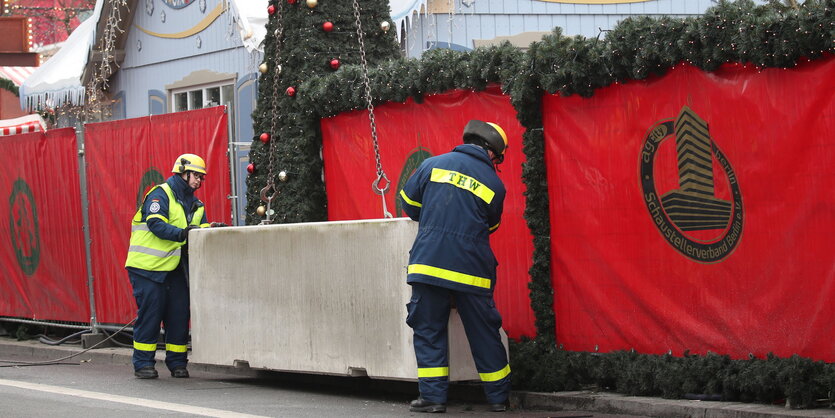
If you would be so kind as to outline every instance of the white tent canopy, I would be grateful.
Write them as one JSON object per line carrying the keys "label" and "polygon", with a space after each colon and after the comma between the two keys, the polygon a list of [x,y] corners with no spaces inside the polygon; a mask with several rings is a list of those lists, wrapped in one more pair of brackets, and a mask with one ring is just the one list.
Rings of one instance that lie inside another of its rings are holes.
{"label": "white tent canopy", "polygon": [[391,12],[391,17],[395,24],[394,27],[399,28],[402,21],[411,16],[415,12],[419,11],[421,7],[426,5],[427,0],[389,0]]}
{"label": "white tent canopy", "polygon": [[95,40],[95,26],[101,12],[102,0],[98,0],[92,16],[84,21],[75,29],[64,43],[63,47],[49,60],[37,69],[24,81],[19,90],[19,94],[22,108],[32,111],[46,107],[57,107],[65,104],[80,105],[84,103],[84,89],[80,80],[88,58],[88,54]]}
{"label": "white tent canopy", "polygon": [[[81,80],[92,47],[96,40],[96,25],[100,17],[104,0],[98,0],[92,15],[75,29],[58,52],[31,75],[20,88],[21,107],[32,111],[46,107],[52,108],[68,104],[75,106],[84,105],[85,90]],[[265,37],[268,17],[267,10],[268,0],[230,0],[231,7],[237,14],[241,40],[248,51],[263,51],[262,42]],[[390,0],[391,14],[395,29],[407,17],[425,5],[426,0]]]}
{"label": "white tent canopy", "polygon": [[45,132],[46,130],[46,123],[40,115],[36,114],[33,114],[11,119],[0,120],[0,137],[40,131]]}

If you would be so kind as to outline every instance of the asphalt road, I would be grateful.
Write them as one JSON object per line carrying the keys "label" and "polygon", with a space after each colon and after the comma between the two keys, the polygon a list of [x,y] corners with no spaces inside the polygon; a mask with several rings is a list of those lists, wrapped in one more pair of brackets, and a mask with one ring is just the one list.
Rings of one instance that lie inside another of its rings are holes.
{"label": "asphalt road", "polygon": [[[272,417],[378,417],[425,416],[408,412],[408,402],[416,395],[416,384],[407,382],[378,381],[362,378],[332,377],[258,372],[246,377],[192,370],[190,379],[172,379],[162,363],[156,364],[161,378],[150,380],[134,379],[131,366],[98,363],[81,355],[66,365],[0,367],[0,417],[60,417],[73,416],[96,417],[203,416],[230,417],[265,416]],[[457,400],[450,403],[447,416],[587,417],[616,417],[611,415],[574,411],[555,412],[512,410],[504,414],[490,413],[483,403]],[[1,353],[0,360],[23,361],[40,361],[44,360]],[[459,392],[468,392],[464,399],[470,399],[475,388],[458,388]]]}

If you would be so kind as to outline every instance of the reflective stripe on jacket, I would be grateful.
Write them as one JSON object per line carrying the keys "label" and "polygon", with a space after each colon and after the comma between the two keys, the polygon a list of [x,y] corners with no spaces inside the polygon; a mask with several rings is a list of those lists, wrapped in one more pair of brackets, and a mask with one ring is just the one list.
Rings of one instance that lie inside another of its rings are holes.
{"label": "reflective stripe on jacket", "polygon": [[[181,248],[186,242],[161,239],[151,232],[147,225],[147,216],[144,220],[141,206],[134,216],[132,222],[130,245],[125,266],[152,271],[172,271],[179,265],[181,257]],[[169,200],[168,213],[168,218],[158,214],[147,215],[149,217],[157,217],[169,224],[184,230],[188,225],[185,210],[175,197],[170,187],[166,182],[153,188],[144,196],[146,197],[157,188],[162,188]],[[192,217],[191,225],[199,226],[204,214],[205,209],[201,204]]]}
{"label": "reflective stripe on jacket", "polygon": [[495,284],[497,262],[490,246],[489,235],[498,228],[501,218],[506,191],[504,186],[496,174],[486,151],[474,145],[459,145],[451,152],[424,160],[399,193],[404,211],[414,220],[419,221],[419,231],[410,252],[407,281],[411,283],[417,282],[477,294],[492,294]]}

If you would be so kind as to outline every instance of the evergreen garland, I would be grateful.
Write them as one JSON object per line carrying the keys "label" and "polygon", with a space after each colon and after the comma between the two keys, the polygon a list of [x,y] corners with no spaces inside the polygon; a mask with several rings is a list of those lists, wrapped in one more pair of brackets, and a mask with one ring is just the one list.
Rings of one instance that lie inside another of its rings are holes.
{"label": "evergreen garland", "polygon": [[835,401],[835,363],[827,363],[794,356],[782,359],[769,354],[764,360],[753,357],[742,360],[734,360],[727,356],[709,353],[703,356],[686,353],[682,356],[641,354],[634,352],[620,351],[604,354],[560,350],[549,344],[534,340],[526,340],[511,345],[512,377],[514,388],[544,392],[592,389],[609,391],[635,396],[658,396],[670,399],[690,399],[769,403],[785,403],[793,408],[831,407]]}
{"label": "evergreen garland", "polygon": [[[517,111],[517,118],[525,129],[523,147],[527,160],[523,168],[523,180],[527,188],[525,218],[534,238],[534,249],[529,288],[538,337],[510,344],[515,388],[542,391],[574,390],[591,387],[634,395],[647,395],[677,398],[687,395],[769,403],[785,399],[794,407],[814,407],[820,399],[835,401],[835,365],[797,357],[736,360],[717,355],[675,357],[622,352],[603,354],[562,351],[556,343],[551,280],[550,226],[541,107],[543,94],[592,96],[595,90],[615,83],[660,75],[683,61],[708,72],[728,62],[749,63],[759,68],[795,66],[800,60],[821,58],[835,53],[835,0],[808,1],[801,7],[756,6],[751,0],[723,1],[698,18],[632,17],[621,22],[602,39],[563,36],[559,28],[523,53],[508,44],[464,53],[447,50],[429,50],[419,59],[399,59],[382,62],[369,72],[374,102],[402,102],[411,97],[419,103],[424,95],[441,93],[454,89],[482,90],[489,84],[500,84]],[[286,152],[302,146],[309,160],[293,163],[314,168],[294,186],[281,191],[290,195],[278,211],[282,221],[308,221],[324,219],[325,196],[320,177],[321,162],[316,152],[321,142],[317,119],[366,107],[361,86],[361,68],[348,64],[335,73],[322,77],[299,77],[300,93],[282,109],[280,119],[306,121],[283,135],[282,161],[291,161]],[[263,173],[250,177],[248,212],[252,214],[263,179]],[[260,102],[255,114],[257,132],[263,131],[268,111]],[[262,75],[260,97],[269,97],[272,91],[267,77]],[[253,161],[264,159],[265,147],[253,146]],[[271,55],[268,37],[267,56]]]}
{"label": "evergreen garland", "polygon": [[0,78],[0,89],[3,89],[8,91],[19,97],[19,89],[11,80],[4,78]]}

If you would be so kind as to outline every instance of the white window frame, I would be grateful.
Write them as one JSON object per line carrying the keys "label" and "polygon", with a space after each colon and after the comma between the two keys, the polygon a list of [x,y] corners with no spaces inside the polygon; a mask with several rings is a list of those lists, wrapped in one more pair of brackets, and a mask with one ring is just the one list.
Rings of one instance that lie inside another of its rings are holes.
{"label": "white window frame", "polygon": [[[218,82],[204,84],[173,89],[169,89],[169,108],[171,112],[176,112],[186,110],[193,110],[227,103],[225,99],[225,93],[223,87],[230,87],[231,98],[230,101],[234,104],[234,95],[235,80],[227,80]],[[207,91],[214,88],[218,88],[220,92],[220,103],[213,103],[209,101]],[[177,104],[176,100],[179,94],[187,94],[187,109],[177,109]],[[198,106],[193,102],[191,92],[201,91],[202,95],[201,103]]]}

